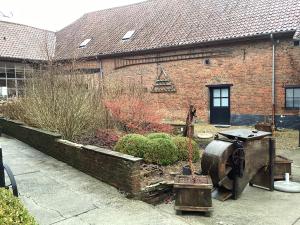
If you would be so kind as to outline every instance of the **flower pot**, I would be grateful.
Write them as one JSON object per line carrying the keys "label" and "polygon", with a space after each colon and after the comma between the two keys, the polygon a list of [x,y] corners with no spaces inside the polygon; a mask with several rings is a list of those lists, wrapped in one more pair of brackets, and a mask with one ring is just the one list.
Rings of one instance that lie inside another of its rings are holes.
{"label": "flower pot", "polygon": [[182,174],[185,175],[191,175],[191,170],[189,165],[186,165],[182,167]]}

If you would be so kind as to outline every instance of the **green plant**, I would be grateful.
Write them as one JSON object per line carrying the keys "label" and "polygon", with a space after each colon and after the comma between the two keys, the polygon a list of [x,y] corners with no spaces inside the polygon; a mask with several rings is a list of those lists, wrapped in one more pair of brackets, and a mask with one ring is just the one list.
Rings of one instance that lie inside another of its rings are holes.
{"label": "green plant", "polygon": [[131,155],[136,157],[140,157],[143,158],[144,156],[144,154],[150,147],[149,139],[143,136],[144,135],[134,134],[129,134],[124,136],[116,143],[114,150],[122,153]]}
{"label": "green plant", "polygon": [[0,189],[0,224],[3,225],[37,225],[37,224],[34,219],[28,212],[22,204],[19,199],[13,196],[11,192],[5,189],[1,188]]}
{"label": "green plant", "polygon": [[146,136],[150,139],[162,138],[167,139],[171,139],[171,135],[166,133],[151,133]]}
{"label": "green plant", "polygon": [[155,163],[161,165],[169,165],[174,163],[179,160],[178,159],[178,153],[176,145],[170,140],[169,139],[161,138],[157,138],[150,140],[150,147],[146,149],[144,156],[144,160],[149,163]]}
{"label": "green plant", "polygon": [[[189,157],[189,138],[180,136],[176,136],[172,138],[172,140],[176,146],[178,150],[178,156],[179,160],[186,161],[188,161]],[[193,140],[191,142],[193,160],[194,162],[199,160],[200,157],[199,152],[198,144]]]}

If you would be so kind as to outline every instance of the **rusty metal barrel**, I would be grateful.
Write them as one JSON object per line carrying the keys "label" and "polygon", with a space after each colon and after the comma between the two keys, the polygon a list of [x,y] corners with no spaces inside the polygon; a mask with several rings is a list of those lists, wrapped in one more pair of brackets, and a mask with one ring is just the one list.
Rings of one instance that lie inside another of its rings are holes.
{"label": "rusty metal barrel", "polygon": [[211,176],[212,181],[217,193],[216,198],[221,200],[225,200],[232,196],[236,199],[242,192],[248,183],[255,184],[257,183],[261,186],[271,189],[271,182],[265,184],[264,180],[272,180],[273,178],[266,174],[264,167],[269,168],[269,166],[273,159],[274,151],[270,144],[270,139],[271,133],[253,130],[243,129],[239,129],[235,130],[231,130],[220,132],[217,136],[206,148],[202,156],[201,162],[202,174]]}
{"label": "rusty metal barrel", "polygon": [[214,140],[207,146],[201,160],[202,173],[205,174],[209,174],[211,177],[214,186],[224,186],[227,190],[232,190],[233,186],[233,180],[229,179],[228,175],[232,169],[230,165],[229,159],[233,152],[234,148],[234,144],[230,142],[226,142],[221,140]]}

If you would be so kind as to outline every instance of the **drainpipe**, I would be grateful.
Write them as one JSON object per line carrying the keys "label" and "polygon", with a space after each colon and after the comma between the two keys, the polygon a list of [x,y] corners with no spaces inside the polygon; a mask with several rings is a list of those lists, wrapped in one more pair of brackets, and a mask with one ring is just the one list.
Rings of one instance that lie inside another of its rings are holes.
{"label": "drainpipe", "polygon": [[103,64],[101,58],[99,61],[100,73],[100,77],[102,81],[103,78]]}
{"label": "drainpipe", "polygon": [[275,94],[275,76],[275,59],[276,43],[274,39],[274,35],[272,34],[271,34],[272,48],[272,126],[274,131],[276,125],[275,124],[275,115],[276,111]]}
{"label": "drainpipe", "polygon": [[104,83],[103,85],[104,79],[103,80],[104,76],[103,69],[103,64],[102,59],[99,59],[99,61],[100,75],[99,73],[100,77],[99,83],[101,86],[102,95],[104,92]]}

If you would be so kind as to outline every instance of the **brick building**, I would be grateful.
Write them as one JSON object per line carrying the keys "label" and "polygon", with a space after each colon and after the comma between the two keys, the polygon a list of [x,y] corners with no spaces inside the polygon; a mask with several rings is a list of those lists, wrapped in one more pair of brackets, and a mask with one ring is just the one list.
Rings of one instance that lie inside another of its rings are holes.
{"label": "brick building", "polygon": [[55,33],[53,32],[40,29],[24,25],[1,21],[0,22],[0,93],[0,97],[17,96],[23,92],[24,81],[27,75],[33,72],[33,70],[39,69],[41,63],[54,56],[55,38]]}
{"label": "brick building", "polygon": [[80,67],[93,71],[99,71],[99,77],[118,76],[130,79],[139,80],[153,96],[153,101],[157,101],[161,106],[169,111],[170,115],[183,118],[189,103],[195,104],[198,110],[198,117],[202,120],[215,124],[253,124],[274,113],[276,123],[285,127],[296,127],[300,122],[299,114],[300,102],[300,4],[299,0],[266,0],[262,1],[254,0],[208,0],[149,0],[144,2],[127,6],[88,13],[70,25],[55,33],[55,46],[54,61],[67,63],[73,59],[81,59]]}

